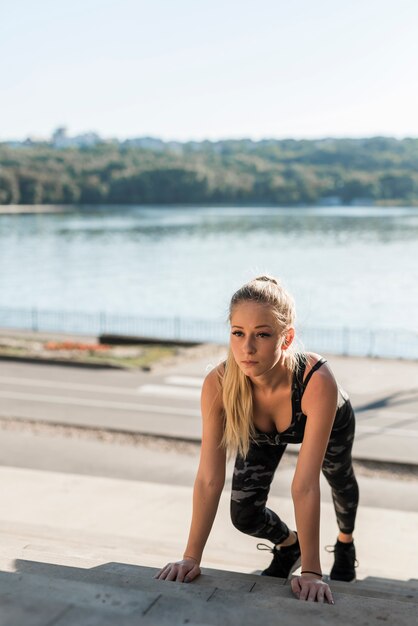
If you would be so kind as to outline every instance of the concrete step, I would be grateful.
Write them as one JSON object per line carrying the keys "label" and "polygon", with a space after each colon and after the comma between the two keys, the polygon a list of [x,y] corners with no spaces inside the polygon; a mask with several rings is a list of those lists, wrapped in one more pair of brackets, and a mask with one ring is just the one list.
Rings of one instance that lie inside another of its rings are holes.
{"label": "concrete step", "polygon": [[[362,586],[365,588],[367,587],[390,591],[390,588],[393,588],[393,581],[385,578],[369,576],[361,581]],[[410,590],[414,591],[418,594],[418,579],[415,578],[407,580],[397,580],[397,590],[402,591],[402,589],[409,591]]]}
{"label": "concrete step", "polygon": [[[154,590],[154,585],[152,577],[159,568],[145,567],[124,561],[116,562],[109,561],[97,566],[98,558],[87,558],[73,554],[70,558],[64,557],[58,553],[59,546],[37,545],[26,544],[23,554],[21,550],[21,542],[7,542],[0,549],[0,567],[3,572],[23,571],[25,573],[52,576],[56,570],[58,576],[70,580],[81,580],[97,584],[116,585],[124,588],[128,585],[136,587],[140,584],[142,590]],[[418,580],[403,581],[385,578],[370,577],[350,583],[331,581],[325,576],[325,580],[330,583],[332,589],[341,593],[376,598],[392,598],[400,601],[417,602],[418,590]],[[275,590],[278,584],[285,584],[285,581],[261,577],[259,573],[248,574],[236,572],[231,580],[230,571],[201,567],[205,576],[197,579],[194,584],[218,587],[221,580],[222,587],[232,590],[248,590],[255,585],[272,586]],[[92,547],[78,542],[76,550],[78,554],[88,554]],[[116,555],[113,550],[108,556],[113,559]],[[75,547],[74,542],[70,547],[69,554]],[[26,557],[15,559],[18,554]],[[3,535],[3,540],[7,539],[7,535]]]}
{"label": "concrete step", "polygon": [[[148,578],[160,568],[142,567],[138,575],[138,554],[145,555],[146,541],[139,539],[131,539],[127,541],[120,537],[97,537],[84,533],[73,533],[56,529],[17,525],[13,531],[0,523],[0,533],[2,537],[0,548],[0,571],[9,572],[21,571],[22,566],[25,573],[40,573],[39,566],[45,567],[45,572],[55,568],[59,574],[60,570],[65,578],[116,585],[123,576],[134,584],[140,579],[143,590],[150,588]],[[418,593],[418,583],[417,579],[401,580],[372,576],[368,576],[353,583],[330,581],[331,587],[339,592],[378,598],[387,598],[392,597],[397,600],[415,601]],[[251,585],[259,582],[261,569],[247,573],[234,572],[233,584],[230,588],[230,570],[203,567],[202,571],[206,573],[204,584],[213,584],[216,588],[218,580],[225,581],[229,588],[233,589],[242,584],[247,589],[251,575]],[[278,579],[271,579],[273,586],[277,587]],[[263,577],[265,586],[271,580]]]}
{"label": "concrete step", "polygon": [[345,594],[380,599],[390,599],[418,604],[418,587],[413,579],[408,581],[402,581],[391,579],[386,579],[374,577],[370,577],[350,583],[329,580],[329,577],[323,577],[329,583],[333,591]]}
{"label": "concrete step", "polygon": [[339,624],[343,626],[355,623],[370,624],[386,621],[401,626],[413,626],[416,613],[417,592],[413,603],[402,598],[378,597],[356,593],[361,589],[361,582],[351,585],[348,593],[334,589],[335,605],[299,602],[292,593],[288,582],[247,574],[204,569],[201,576],[189,584],[163,581],[152,578],[156,569],[115,563],[87,570],[26,562],[20,564],[20,572],[0,572],[0,625],[46,626],[50,624],[55,626],[104,625],[117,623],[121,626],[135,624],[169,624],[175,626],[182,624],[218,624],[247,626],[259,623],[277,625],[278,619],[285,624],[311,625],[313,621],[320,624]]}
{"label": "concrete step", "polygon": [[[155,583],[163,583],[152,578],[159,569],[116,562],[103,564],[92,568],[64,567],[57,565],[25,561],[25,573],[29,573],[68,580],[118,587],[125,589],[129,588],[155,592]],[[185,587],[189,585],[193,592],[200,596],[203,589],[210,592],[220,588],[224,591],[264,594],[286,592],[277,588],[288,586],[289,582],[283,579],[264,577],[254,574],[247,574],[202,567],[202,574],[190,585],[169,584],[170,581],[165,581],[164,593],[177,595]],[[353,583],[347,583],[336,581],[328,581],[335,593],[379,599],[389,599],[418,604],[418,589],[417,580],[401,581],[373,577],[363,580],[358,580]]]}

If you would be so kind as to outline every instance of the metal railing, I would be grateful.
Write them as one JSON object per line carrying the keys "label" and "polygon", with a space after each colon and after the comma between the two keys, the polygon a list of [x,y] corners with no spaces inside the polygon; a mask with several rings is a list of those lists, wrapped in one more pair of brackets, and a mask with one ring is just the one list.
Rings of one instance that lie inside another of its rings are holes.
{"label": "metal railing", "polygon": [[[99,336],[103,334],[110,334],[134,336],[164,340],[171,340],[227,344],[229,332],[226,322],[218,320],[205,320],[189,319],[176,316],[163,318],[115,314],[103,312],[57,311],[38,309],[0,308],[0,328],[22,330],[37,332],[49,332]],[[302,343],[307,350],[323,353],[356,356],[414,359],[418,359],[418,332],[393,330],[355,328],[343,327],[339,328],[299,327],[297,331]]]}

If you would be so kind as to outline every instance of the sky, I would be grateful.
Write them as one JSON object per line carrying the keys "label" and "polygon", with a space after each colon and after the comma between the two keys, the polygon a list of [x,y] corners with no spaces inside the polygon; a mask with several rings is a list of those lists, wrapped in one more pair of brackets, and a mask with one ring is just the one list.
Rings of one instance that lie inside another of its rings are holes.
{"label": "sky", "polygon": [[106,138],[149,136],[178,141],[238,138],[283,138],[360,137],[381,135],[399,137],[418,136],[418,2],[414,0],[251,0],[70,0],[0,0],[0,141],[30,137],[48,138],[57,126],[66,126],[70,135],[93,131]]}

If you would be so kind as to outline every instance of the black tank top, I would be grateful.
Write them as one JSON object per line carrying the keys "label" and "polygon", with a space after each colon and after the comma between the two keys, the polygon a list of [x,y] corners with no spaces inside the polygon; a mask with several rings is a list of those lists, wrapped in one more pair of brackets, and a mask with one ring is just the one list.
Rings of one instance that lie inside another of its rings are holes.
{"label": "black tank top", "polygon": [[[298,368],[293,374],[292,387],[292,418],[290,426],[285,431],[279,432],[275,426],[272,431],[264,432],[255,427],[256,433],[255,440],[259,443],[282,444],[293,443],[302,443],[304,434],[307,416],[302,412],[301,403],[303,394],[313,374],[317,370],[326,362],[325,358],[321,357],[310,370],[305,380],[303,380],[306,364],[300,361]],[[338,401],[336,414],[333,425],[332,431],[338,430],[344,426],[351,411],[351,406],[348,395],[337,383],[338,389]]]}

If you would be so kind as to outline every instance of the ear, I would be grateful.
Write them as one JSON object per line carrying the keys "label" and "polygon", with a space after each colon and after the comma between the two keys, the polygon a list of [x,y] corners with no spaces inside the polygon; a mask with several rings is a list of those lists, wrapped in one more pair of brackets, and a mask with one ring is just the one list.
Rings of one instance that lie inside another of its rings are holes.
{"label": "ear", "polygon": [[285,336],[282,343],[281,349],[284,351],[288,349],[292,343],[294,339],[295,333],[294,327],[290,327],[286,332]]}

